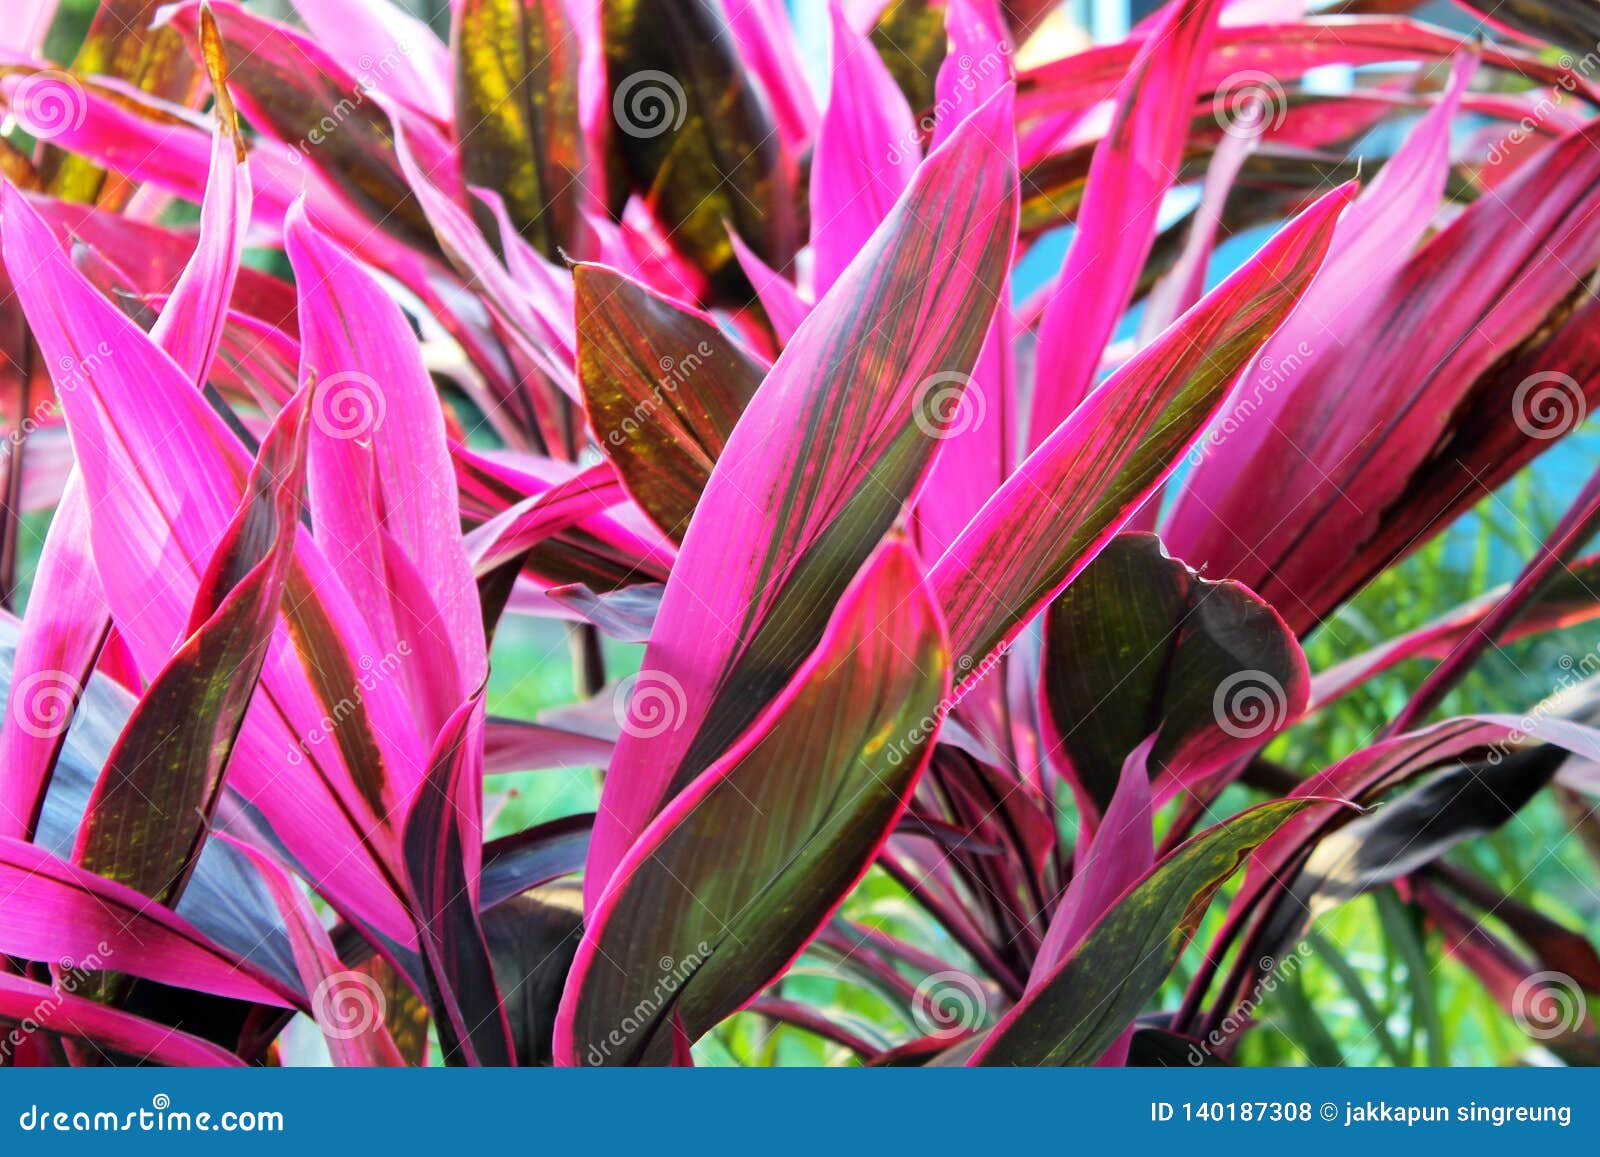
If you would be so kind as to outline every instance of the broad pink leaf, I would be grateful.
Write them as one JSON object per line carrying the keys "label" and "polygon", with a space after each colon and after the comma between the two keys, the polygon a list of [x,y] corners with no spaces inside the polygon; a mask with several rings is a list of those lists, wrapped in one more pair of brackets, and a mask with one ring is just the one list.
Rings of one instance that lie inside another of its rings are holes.
{"label": "broad pink leaf", "polygon": [[[1282,455],[1299,456],[1300,423],[1316,399],[1298,400],[1309,363],[1329,357],[1345,361],[1347,345],[1362,343],[1370,299],[1396,276],[1424,234],[1440,203],[1449,169],[1450,128],[1474,68],[1474,59],[1458,57],[1446,96],[1419,123],[1340,222],[1324,268],[1290,319],[1263,349],[1258,380],[1241,384],[1234,410],[1210,431],[1197,467],[1186,481],[1166,526],[1170,544],[1181,558],[1248,583],[1261,576],[1239,570],[1238,550],[1257,536],[1250,533],[1264,484],[1277,491],[1295,464]],[[1225,454],[1210,451],[1227,444]]]}
{"label": "broad pink leaf", "polygon": [[1020,466],[936,564],[930,576],[949,624],[959,670],[982,669],[982,661],[1010,638],[1081,570],[1166,476],[1221,403],[1246,360],[1282,322],[1321,264],[1337,217],[1354,191],[1349,186],[1329,193],[1270,240],[1259,253],[1114,374]]}
{"label": "broad pink leaf", "polygon": [[[990,101],[924,162],[904,198],[787,345],[724,447],[685,538],[637,686],[665,688],[682,703],[668,731],[645,738],[624,733],[608,775],[585,883],[586,905],[591,907],[628,846],[666,802],[720,755],[779,691],[822,634],[831,606],[909,499],[927,466],[939,427],[926,411],[928,383],[969,372],[987,330],[1014,238],[1016,194],[1008,150],[1009,91]],[[864,377],[876,382],[873,391],[856,388]]]}
{"label": "broad pink leaf", "polygon": [[242,1066],[238,1057],[213,1043],[165,1025],[144,1019],[50,985],[0,972],[0,1023],[11,1022],[27,1033],[35,1030],[75,1037],[99,1050],[120,1053],[140,1061],[175,1066]]}
{"label": "broad pink leaf", "polygon": [[[96,557],[121,561],[106,592],[117,628],[147,678],[164,664],[184,632],[204,568],[240,502],[250,459],[237,439],[174,362],[81,278],[29,205],[8,185],[2,191],[4,255],[8,270],[28,272],[17,292],[36,337],[54,369],[94,516],[91,529]],[[232,784],[257,805],[332,901],[405,941],[412,934],[392,886],[384,882],[385,817],[397,806],[388,777],[403,755],[391,737],[405,735],[413,725],[395,686],[384,678],[364,685],[357,657],[382,658],[359,612],[309,536],[298,536],[284,606],[291,631],[280,630],[264,666],[262,693],[249,713],[233,765]],[[337,707],[341,725],[328,734],[319,726]],[[361,697],[356,711],[337,706],[357,692]],[[111,353],[91,358],[102,343]]]}
{"label": "broad pink leaf", "polygon": [[[931,752],[931,730],[919,721],[937,716],[950,686],[941,623],[910,550],[897,540],[885,544],[845,593],[820,643],[789,684],[736,743],[667,805],[630,849],[588,919],[556,1022],[555,1058],[559,1064],[667,1063],[672,1052],[667,1016],[682,1016],[683,1033],[692,1041],[760,992],[795,957],[866,870],[907,804]],[[648,998],[666,970],[673,999],[653,1005]]]}
{"label": "broad pink leaf", "polygon": [[5,836],[0,839],[0,952],[60,966],[81,966],[89,957],[101,961],[95,967],[209,993],[283,1007],[295,1004],[296,996],[266,974],[214,944],[189,923],[138,892],[55,857],[43,849]]}

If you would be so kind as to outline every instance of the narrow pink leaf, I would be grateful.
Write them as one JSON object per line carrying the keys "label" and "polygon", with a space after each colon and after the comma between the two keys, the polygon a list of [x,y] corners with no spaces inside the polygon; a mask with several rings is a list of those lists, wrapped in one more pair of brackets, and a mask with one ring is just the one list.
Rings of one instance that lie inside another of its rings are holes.
{"label": "narrow pink leaf", "polygon": [[910,183],[920,158],[919,136],[912,111],[871,41],[851,29],[835,0],[829,3],[832,53],[832,89],[815,144],[810,179],[811,240],[814,263],[813,284],[816,297],[825,294],[887,216]]}
{"label": "narrow pink leaf", "polygon": [[243,1063],[238,1057],[215,1044],[166,1025],[155,1023],[58,988],[0,972],[0,1023],[13,1022],[17,1027],[0,1033],[0,1048],[13,1041],[13,1034],[43,1031],[76,1038],[97,1049],[121,1053],[142,1061],[172,1066],[237,1066]]}
{"label": "narrow pink leaf", "polygon": [[1177,177],[1202,70],[1214,36],[1218,0],[1182,0],[1163,11],[1121,85],[1111,128],[1094,155],[1071,246],[1039,327],[1036,379],[1028,430],[1029,446],[1041,445],[1093,388],[1102,353],[1127,305],[1154,240],[1157,218],[1164,196]]}
{"label": "narrow pink leaf", "polygon": [[278,864],[261,852],[240,842],[233,845],[252,862],[280,912],[304,990],[311,995],[310,1014],[323,1034],[335,1063],[347,1066],[400,1066],[405,1063],[384,1023],[370,976],[346,969],[304,892]]}
{"label": "narrow pink leaf", "polygon": [[1105,382],[1009,478],[933,568],[931,579],[946,615],[961,670],[976,669],[1076,575],[1171,471],[1224,399],[1242,364],[1283,321],[1322,263],[1337,218],[1355,190],[1349,186],[1329,193],[1273,237],[1260,252]]}
{"label": "narrow pink leaf", "polygon": [[[300,292],[302,331],[302,379],[311,390],[312,426],[309,455],[310,507],[314,524],[332,565],[365,613],[374,637],[386,651],[403,641],[398,626],[409,618],[456,656],[454,685],[440,685],[450,670],[408,668],[401,674],[414,702],[428,702],[430,686],[452,707],[482,682],[487,670],[481,610],[460,528],[461,517],[441,406],[411,328],[391,296],[313,226],[299,206],[287,221],[286,246]],[[431,606],[400,607],[384,549],[387,540],[415,567]],[[420,740],[430,746],[443,719],[429,717]]]}
{"label": "narrow pink leaf", "polygon": [[[637,686],[666,693],[677,705],[669,730],[626,727],[608,775],[584,887],[591,908],[623,853],[668,798],[711,764],[777,694],[825,629],[828,611],[910,497],[927,466],[940,426],[926,410],[928,385],[969,373],[988,327],[1014,238],[1016,194],[1009,154],[1009,90],[985,105],[923,163],[904,198],[787,345],[724,446],[685,537]],[[878,383],[871,392],[855,388],[865,376]]]}
{"label": "narrow pink leaf", "polygon": [[0,952],[55,965],[83,967],[86,960],[96,958],[95,970],[108,970],[218,995],[283,1007],[295,1004],[294,994],[254,966],[220,948],[182,918],[138,892],[77,867],[36,846],[0,836]]}

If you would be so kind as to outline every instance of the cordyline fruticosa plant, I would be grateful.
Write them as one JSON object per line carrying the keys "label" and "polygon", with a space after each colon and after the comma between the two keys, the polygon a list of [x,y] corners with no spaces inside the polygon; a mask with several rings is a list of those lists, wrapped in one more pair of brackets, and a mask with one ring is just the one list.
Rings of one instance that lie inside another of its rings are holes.
{"label": "cordyline fruticosa plant", "polygon": [[[686,1064],[747,1018],[813,1035],[867,1064],[1213,1063],[1232,1059],[1262,990],[1323,909],[1381,888],[1563,1060],[1600,1056],[1583,994],[1600,990],[1600,959],[1585,938],[1444,857],[1550,788],[1589,805],[1600,749],[1582,694],[1515,716],[1436,717],[1442,700],[1490,647],[1594,617],[1599,565],[1578,555],[1600,517],[1597,477],[1511,584],[1313,675],[1301,640],[1575,426],[1600,389],[1600,60],[1595,12],[1580,3],[1483,4],[1475,36],[1422,24],[1400,3],[1171,0],[1118,43],[1082,48],[1035,2],[879,0],[828,8],[829,79],[813,92],[782,0],[456,0],[447,40],[384,0],[310,0],[280,23],[225,1],[103,4],[76,51],[58,49],[52,0],[9,4],[0,66],[6,518],[0,552],[4,623],[8,697],[0,743],[0,1056],[5,1064],[276,1064],[314,1055],[313,1020],[338,1064]],[[487,673],[534,660],[494,639],[507,617],[551,620],[571,636],[581,702],[530,720],[487,713]],[[1356,687],[1417,658],[1435,665],[1375,734],[1304,767],[1263,749]],[[507,772],[599,768],[597,807],[489,839],[484,798]],[[886,1014],[870,1025],[806,998],[797,967],[875,992]],[[863,920],[847,900],[885,888],[922,914],[918,938]],[[1356,68],[1340,92],[1304,80],[1325,65]]]}

